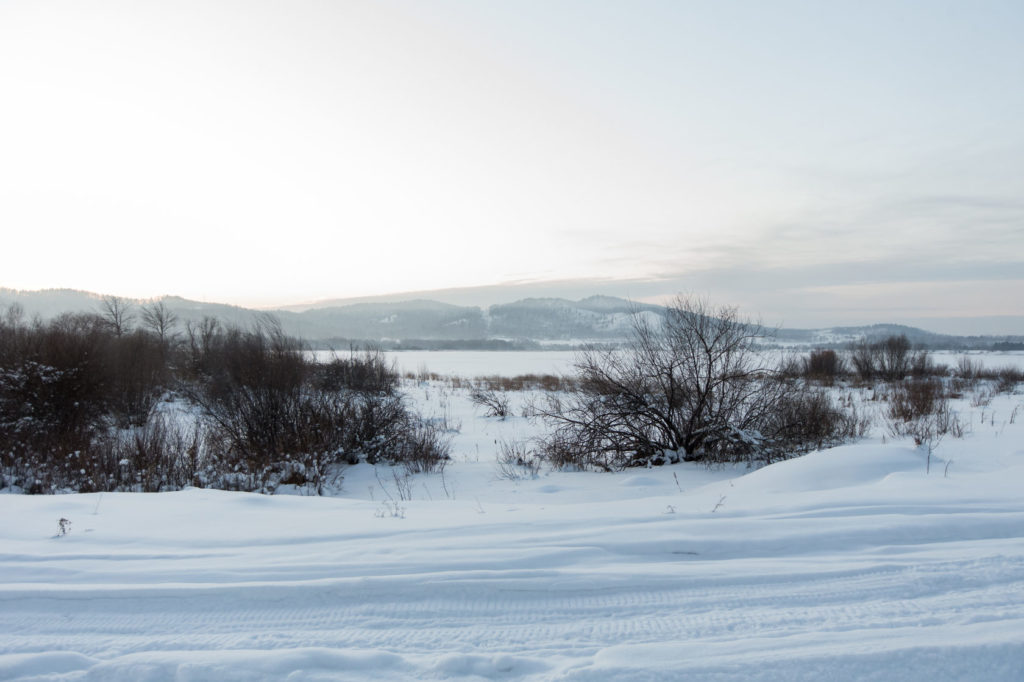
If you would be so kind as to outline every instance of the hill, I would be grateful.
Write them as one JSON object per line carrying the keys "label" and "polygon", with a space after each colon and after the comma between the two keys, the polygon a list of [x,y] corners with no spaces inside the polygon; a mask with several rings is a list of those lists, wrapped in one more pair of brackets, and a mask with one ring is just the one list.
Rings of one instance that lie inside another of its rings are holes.
{"label": "hill", "polygon": [[[587,343],[620,343],[628,337],[634,314],[640,314],[657,324],[665,310],[662,306],[633,302],[612,296],[591,296],[576,300],[548,297],[529,298],[483,307],[420,299],[399,301],[381,300],[264,310],[166,296],[158,299],[177,316],[180,328],[211,316],[231,325],[250,326],[270,314],[279,320],[287,333],[304,338],[316,346],[342,347],[351,343],[371,343],[389,347],[512,349],[550,345],[569,347]],[[879,324],[818,329],[778,329],[773,343],[794,347],[839,347],[861,339],[872,340],[902,333],[915,345],[935,349],[1024,349],[1024,335],[990,336],[961,336],[940,334],[907,325]],[[16,302],[29,315],[48,319],[65,312],[101,312],[103,296],[95,293],[66,289],[23,291],[0,288],[0,308]],[[130,300],[135,308],[154,301]]]}

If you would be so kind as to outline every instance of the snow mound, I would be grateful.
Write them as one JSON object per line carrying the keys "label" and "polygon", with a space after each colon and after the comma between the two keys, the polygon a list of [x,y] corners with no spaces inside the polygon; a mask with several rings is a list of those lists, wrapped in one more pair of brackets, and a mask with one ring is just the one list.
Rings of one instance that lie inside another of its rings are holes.
{"label": "snow mound", "polygon": [[96,659],[73,652],[47,652],[43,653],[0,655],[0,679],[9,680],[67,673],[89,669],[97,663]]}
{"label": "snow mound", "polygon": [[662,486],[666,482],[650,476],[630,476],[623,479],[620,485],[627,487],[635,487]]}
{"label": "snow mound", "polygon": [[[215,680],[222,682],[268,679],[308,680],[327,679],[373,679],[375,675],[383,675],[385,679],[396,679],[404,675],[414,674],[412,666],[400,656],[378,651],[352,652],[321,648],[298,648],[279,650],[179,651],[154,651],[126,654],[88,668],[88,679],[121,680],[136,682],[166,680]],[[48,674],[57,672],[51,668],[39,670]],[[58,654],[49,654],[47,658],[52,658]]]}
{"label": "snow mound", "polygon": [[805,456],[772,464],[745,476],[737,482],[745,488],[763,493],[808,492],[869,485],[879,482],[896,473],[925,471],[925,454],[914,448],[890,445],[851,445],[813,452]]}

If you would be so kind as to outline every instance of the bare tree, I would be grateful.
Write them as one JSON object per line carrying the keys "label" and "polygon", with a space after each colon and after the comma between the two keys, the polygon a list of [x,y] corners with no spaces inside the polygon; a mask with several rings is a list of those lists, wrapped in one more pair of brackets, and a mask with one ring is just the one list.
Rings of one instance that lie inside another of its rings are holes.
{"label": "bare tree", "polygon": [[913,359],[911,353],[911,344],[905,335],[894,336],[887,338],[876,344],[878,348],[879,370],[882,376],[888,380],[895,381],[902,379],[909,373]]}
{"label": "bare tree", "polygon": [[103,296],[101,304],[101,315],[114,334],[119,337],[130,330],[134,315],[131,311],[131,305],[128,300],[117,296]]}
{"label": "bare tree", "polygon": [[174,339],[174,329],[178,321],[178,316],[165,305],[163,301],[156,301],[142,307],[142,323],[159,338],[163,345]]}
{"label": "bare tree", "polygon": [[23,306],[17,302],[11,302],[8,306],[3,315],[2,325],[3,324],[10,327],[19,327],[23,322],[25,315]]}
{"label": "bare tree", "polygon": [[199,323],[186,322],[186,330],[190,368],[195,373],[202,373],[207,360],[214,346],[214,342],[220,332],[221,326],[218,320],[212,316],[204,316]]}
{"label": "bare tree", "polygon": [[678,460],[715,461],[769,452],[776,446],[791,445],[800,431],[792,422],[804,384],[784,379],[757,350],[756,343],[766,332],[760,325],[740,317],[734,307],[711,308],[705,301],[678,298],[669,306],[663,324],[652,323],[647,317],[635,314],[631,342],[622,350],[586,350],[576,360],[578,387],[565,394],[555,394],[537,411],[554,427],[543,445],[550,459],[558,463],[609,469]]}

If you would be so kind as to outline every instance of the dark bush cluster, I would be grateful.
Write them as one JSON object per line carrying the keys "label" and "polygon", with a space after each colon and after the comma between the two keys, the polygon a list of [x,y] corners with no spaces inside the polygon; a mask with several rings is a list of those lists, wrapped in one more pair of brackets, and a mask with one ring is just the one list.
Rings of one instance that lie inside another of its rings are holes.
{"label": "dark bush cluster", "polygon": [[84,490],[105,489],[117,472],[117,461],[112,462],[102,442],[116,428],[131,428],[145,424],[155,403],[167,388],[168,377],[158,344],[143,330],[117,334],[99,315],[64,315],[48,323],[25,321],[16,309],[10,309],[0,323],[0,464],[3,476],[0,486],[15,484],[29,491],[44,491],[58,486]]}
{"label": "dark bush cluster", "polygon": [[495,376],[477,377],[474,381],[476,387],[484,390],[497,391],[515,391],[538,390],[553,392],[570,390],[574,387],[572,378],[547,374],[525,374],[511,377]]}
{"label": "dark bush cluster", "polygon": [[771,447],[765,449],[763,459],[768,462],[777,459],[783,459],[815,449],[822,449],[865,437],[870,430],[871,420],[869,416],[859,414],[855,407],[842,408],[836,405],[825,391],[804,386],[797,390],[793,391],[776,405],[767,429],[771,436]]}
{"label": "dark bush cluster", "polygon": [[869,385],[879,383],[896,387],[890,394],[900,410],[904,409],[902,403],[908,395],[912,397],[942,391],[949,397],[961,397],[964,392],[981,389],[989,394],[1012,393],[1024,379],[1024,371],[1013,365],[991,368],[987,368],[978,360],[966,355],[960,357],[956,365],[952,367],[933,363],[927,351],[920,348],[914,349],[904,336],[893,336],[880,340],[859,342],[851,345],[847,353],[843,354],[832,349],[817,349],[801,360],[790,359],[784,367],[783,374],[791,378],[800,377],[817,384],[832,386],[837,381],[847,381]]}
{"label": "dark bush cluster", "polygon": [[404,463],[416,471],[440,467],[448,455],[448,442],[411,412],[397,391],[397,374],[378,351],[352,352],[326,363],[316,363],[300,342],[286,336],[270,318],[250,330],[224,327],[211,317],[176,334],[173,317],[158,305],[144,309],[145,328],[132,328],[130,310],[117,299],[105,302],[104,315],[65,315],[47,323],[25,320],[13,308],[0,321],[0,487],[17,487],[29,492],[175,489],[189,484],[268,492],[285,483],[319,490],[338,465],[360,461]]}
{"label": "dark bush cluster", "polygon": [[890,397],[889,408],[889,415],[891,419],[906,422],[933,414],[947,402],[947,393],[943,381],[937,378],[921,378],[894,384]]}
{"label": "dark bush cluster", "polygon": [[951,408],[946,384],[940,378],[919,378],[893,384],[888,413],[890,433],[896,437],[911,437],[917,446],[926,448],[928,453],[927,469],[930,470],[931,454],[946,435],[959,438],[964,436],[965,429],[956,412]]}
{"label": "dark bush cluster", "polygon": [[285,336],[277,327],[252,331],[230,330],[215,337],[197,364],[209,369],[191,385],[187,395],[202,408],[211,425],[210,459],[222,473],[218,486],[264,490],[283,483],[313,486],[319,491],[329,470],[339,464],[359,461],[401,463],[420,472],[437,468],[447,457],[447,444],[441,435],[413,415],[397,391],[397,376],[378,352],[352,353],[323,364],[312,363],[296,341]]}
{"label": "dark bush cluster", "polygon": [[833,349],[818,349],[810,352],[809,356],[803,362],[803,374],[810,379],[818,381],[830,386],[839,378],[846,374],[846,364],[842,356]]}
{"label": "dark bush cluster", "polygon": [[490,375],[467,378],[454,375],[442,375],[423,367],[419,372],[406,372],[404,376],[410,380],[423,382],[427,381],[444,382],[456,389],[467,388],[471,390],[496,391],[508,392],[513,391],[566,391],[575,388],[573,377],[559,376],[548,374],[524,374],[513,376]]}
{"label": "dark bush cluster", "polygon": [[877,379],[888,381],[899,381],[911,375],[920,376],[928,373],[929,363],[927,351],[914,349],[905,335],[899,335],[872,342],[867,340],[854,344],[851,350],[851,362],[855,371],[862,381],[871,381]]}

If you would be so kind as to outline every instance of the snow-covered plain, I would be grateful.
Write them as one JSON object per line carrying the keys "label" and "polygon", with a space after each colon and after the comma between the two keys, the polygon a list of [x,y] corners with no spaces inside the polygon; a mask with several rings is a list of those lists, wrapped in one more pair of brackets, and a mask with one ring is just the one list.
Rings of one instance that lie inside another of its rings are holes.
{"label": "snow-covered plain", "polygon": [[[161,494],[0,495],[0,679],[95,680],[930,680],[1024,680],[1024,395],[999,395],[984,407],[967,397],[955,403],[969,434],[941,441],[926,474],[926,452],[885,437],[882,422],[871,439],[762,468],[673,466],[611,474],[543,471],[535,478],[503,479],[494,461],[500,440],[529,438],[540,427],[521,416],[500,421],[475,411],[465,392],[435,381],[406,386],[416,404],[452,429],[453,460],[443,473],[406,477],[400,469],[362,465],[345,469],[334,497],[270,496],[197,489]],[[71,521],[66,535],[57,533],[61,518]],[[513,395],[517,415],[525,395]]]}

